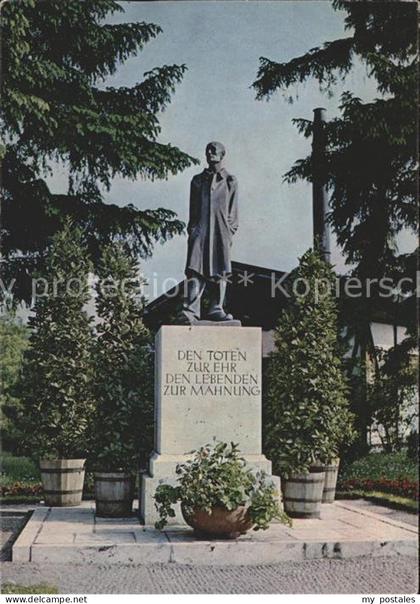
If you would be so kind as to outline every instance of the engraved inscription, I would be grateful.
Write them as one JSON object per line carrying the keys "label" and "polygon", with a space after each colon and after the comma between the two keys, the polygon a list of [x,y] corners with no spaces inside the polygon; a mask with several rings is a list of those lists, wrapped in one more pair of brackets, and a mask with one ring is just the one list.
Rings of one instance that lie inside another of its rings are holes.
{"label": "engraved inscription", "polygon": [[258,373],[249,372],[247,365],[247,353],[238,349],[230,350],[180,350],[176,351],[176,360],[180,370],[176,372],[166,372],[163,377],[162,390],[162,396],[172,397],[248,397],[259,396],[261,392],[260,377]]}

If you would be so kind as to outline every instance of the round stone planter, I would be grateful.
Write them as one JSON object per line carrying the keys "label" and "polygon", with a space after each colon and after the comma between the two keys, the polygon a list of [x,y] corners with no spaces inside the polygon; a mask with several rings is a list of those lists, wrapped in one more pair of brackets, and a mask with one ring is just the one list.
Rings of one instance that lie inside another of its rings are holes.
{"label": "round stone planter", "polygon": [[340,459],[336,459],[332,460],[330,464],[326,465],[312,466],[311,471],[325,472],[325,480],[322,498],[322,503],[333,503],[335,499],[336,487],[338,475]]}
{"label": "round stone planter", "polygon": [[52,506],[62,507],[69,506],[76,506],[80,505],[82,498],[83,486],[85,471],[85,459],[63,459],[59,460],[40,460],[40,467],[41,476],[46,506]]}
{"label": "round stone planter", "polygon": [[134,495],[134,479],[131,475],[124,472],[95,472],[95,493],[96,515],[102,517],[127,517],[131,515],[132,511]]}
{"label": "round stone planter", "polygon": [[284,511],[292,518],[320,518],[320,514],[325,477],[325,472],[316,472],[310,471],[310,473],[292,476],[287,479],[282,480]]}
{"label": "round stone planter", "polygon": [[240,506],[234,510],[230,511],[222,507],[214,507],[210,513],[203,510],[195,510],[192,514],[188,513],[184,505],[180,504],[183,516],[187,524],[192,527],[197,534],[219,536],[234,539],[247,532],[254,525],[245,506]]}

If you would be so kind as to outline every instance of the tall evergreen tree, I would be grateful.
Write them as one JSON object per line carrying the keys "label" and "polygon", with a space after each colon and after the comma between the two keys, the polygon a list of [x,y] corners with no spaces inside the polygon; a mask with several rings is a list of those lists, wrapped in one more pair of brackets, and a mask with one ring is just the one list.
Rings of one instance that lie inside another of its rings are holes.
{"label": "tall evergreen tree", "polygon": [[153,359],[151,348],[151,335],[142,320],[143,302],[140,295],[141,280],[139,276],[137,261],[119,244],[105,247],[98,267],[96,307],[98,319],[95,353],[95,396],[96,404],[93,464],[101,471],[114,471],[122,469],[133,474],[137,471],[139,461],[145,461],[153,446]]}
{"label": "tall evergreen tree", "polygon": [[92,360],[93,340],[92,320],[86,312],[85,306],[90,299],[88,279],[91,267],[82,231],[68,220],[62,230],[54,236],[47,255],[44,280],[34,307],[35,314],[30,319],[31,332],[29,346],[24,356],[21,385],[22,402],[17,420],[21,435],[20,444],[22,451],[35,459],[46,458],[52,459],[85,457],[87,450],[87,437],[94,408],[92,392],[93,366]]}
{"label": "tall evergreen tree", "polygon": [[[162,31],[158,25],[144,22],[109,24],[109,17],[124,10],[115,0],[50,0],[43,2],[21,0],[3,4],[1,18],[2,40],[2,68],[0,129],[4,142],[0,149],[2,162],[3,216],[3,249],[8,261],[5,278],[17,278],[15,293],[18,298],[27,297],[25,276],[42,262],[49,237],[61,227],[65,216],[69,215],[86,230],[91,257],[96,262],[104,245],[115,239],[124,239],[135,253],[145,256],[151,253],[154,241],[162,241],[182,231],[183,225],[172,211],[165,209],[147,210],[143,199],[139,200],[141,209],[129,204],[104,204],[103,191],[109,189],[113,177],[160,179],[183,170],[194,163],[194,159],[176,147],[159,141],[160,127],[158,115],[169,103],[176,84],[180,82],[186,69],[185,65],[166,65],[150,70],[136,86],[116,88],[103,84],[107,76],[114,74],[121,63],[138,52]],[[56,195],[51,193],[45,181],[51,159],[66,163],[70,175],[67,195]]]}
{"label": "tall evergreen tree", "polygon": [[[393,351],[398,357],[403,349],[406,354],[417,344],[415,300],[417,252],[399,255],[396,243],[397,235],[405,229],[415,231],[418,227],[417,204],[417,2],[385,1],[380,2],[332,0],[333,10],[343,11],[348,36],[328,42],[284,63],[262,57],[256,81],[253,85],[259,99],[267,99],[280,90],[288,101],[295,101],[290,90],[311,78],[318,80],[321,90],[330,96],[337,81],[350,73],[356,62],[362,62],[377,85],[378,98],[366,102],[348,90],[341,95],[340,106],[341,115],[325,124],[326,154],[319,167],[325,174],[330,197],[330,222],[348,263],[355,265],[354,274],[362,279],[374,279],[370,295],[357,300],[342,301],[341,311],[363,362],[371,343],[369,328],[373,312],[378,306],[378,281],[385,276],[398,284],[402,278],[401,293],[412,297],[405,301],[399,313],[409,325],[410,336]],[[353,389],[352,402],[357,413],[360,436],[359,447],[366,444],[366,432],[371,420],[366,397],[365,373],[354,366],[352,374]],[[313,178],[312,157],[297,160],[285,176],[286,182],[292,183],[300,179],[311,182]],[[304,137],[311,137],[313,132],[312,121],[298,119],[294,121]]]}
{"label": "tall evergreen tree", "polygon": [[264,435],[266,452],[283,477],[306,472],[315,462],[330,463],[353,438],[353,416],[349,409],[348,391],[337,336],[337,309],[334,294],[335,275],[330,266],[322,260],[317,252],[310,250],[301,257],[298,268],[289,275],[287,287],[290,298],[278,321],[274,335],[275,349],[271,356],[268,371],[267,404]]}
{"label": "tall evergreen tree", "polygon": [[[330,191],[331,223],[348,262],[357,264],[356,273],[361,277],[379,277],[403,273],[408,274],[410,257],[397,257],[396,236],[404,228],[417,229],[416,199],[417,27],[417,3],[389,1],[380,2],[333,0],[332,7],[345,12],[345,26],[349,36],[329,42],[285,63],[280,63],[261,57],[257,79],[253,85],[259,99],[269,98],[278,89],[291,100],[289,89],[311,78],[315,78],[324,92],[331,93],[333,85],[352,70],[357,58],[366,65],[369,75],[377,81],[378,99],[365,103],[350,91],[342,93],[340,105],[341,116],[326,123],[328,150],[323,168],[328,177],[327,184]],[[285,178],[289,183],[300,179],[312,180],[311,156],[296,162]],[[295,120],[300,131],[307,137],[312,136],[312,121]]]}

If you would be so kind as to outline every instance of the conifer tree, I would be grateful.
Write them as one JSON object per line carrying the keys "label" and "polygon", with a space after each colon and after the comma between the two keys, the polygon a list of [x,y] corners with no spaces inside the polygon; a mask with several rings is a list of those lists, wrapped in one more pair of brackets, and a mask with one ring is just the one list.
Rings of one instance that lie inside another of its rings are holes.
{"label": "conifer tree", "polygon": [[[85,230],[92,260],[96,263],[104,245],[121,237],[135,253],[147,257],[155,241],[163,241],[183,230],[183,225],[170,209],[147,210],[147,200],[139,199],[135,207],[122,199],[116,204],[104,203],[103,196],[115,176],[131,179],[162,179],[185,169],[196,161],[177,147],[160,141],[159,113],[165,110],[186,69],[186,65],[164,65],[150,70],[135,86],[106,86],[106,77],[115,73],[119,65],[138,52],[162,31],[159,25],[143,22],[110,24],[110,16],[124,10],[116,0],[51,0],[40,2],[33,0],[1,3],[2,60],[0,131],[4,142],[1,146],[3,205],[3,252],[8,261],[4,267],[6,283],[16,278],[14,292],[17,299],[28,298],[29,274],[42,264],[49,237],[62,227],[64,217],[69,215]],[[45,180],[52,159],[63,163],[69,168],[69,181],[67,194],[57,195],[51,192]]]}
{"label": "conifer tree", "polygon": [[[258,99],[268,99],[279,90],[288,102],[294,102],[300,84],[312,79],[318,81],[322,92],[332,97],[335,84],[353,70],[356,64],[362,63],[377,87],[377,97],[373,100],[360,98],[350,90],[346,90],[337,101],[340,111],[339,117],[329,120],[324,127],[327,151],[319,167],[326,175],[330,201],[330,222],[347,263],[354,265],[351,272],[365,284],[369,278],[370,295],[355,299],[341,301],[341,309],[348,331],[360,353],[361,368],[354,367],[352,401],[358,416],[360,439],[358,447],[361,452],[366,445],[366,433],[371,421],[366,392],[366,377],[363,360],[371,344],[370,324],[378,308],[383,307],[383,301],[378,300],[381,279],[385,278],[399,287],[399,294],[408,298],[403,304],[396,305],[392,312],[407,325],[409,336],[392,351],[398,357],[404,352],[407,364],[410,351],[417,346],[416,295],[417,252],[399,254],[396,237],[404,230],[418,232],[417,195],[417,93],[418,81],[417,50],[417,3],[400,1],[370,2],[366,1],[332,0],[332,9],[342,11],[348,36],[330,41],[284,63],[262,57],[254,87]],[[312,157],[308,156],[295,162],[284,178],[289,184],[301,179],[313,182]],[[295,119],[298,129],[307,138],[313,135],[313,122],[303,119]]]}
{"label": "conifer tree", "polygon": [[[293,101],[291,90],[311,78],[318,81],[322,91],[332,95],[334,83],[352,71],[357,60],[362,62],[377,85],[378,97],[372,101],[365,101],[350,91],[343,92],[340,102],[341,117],[330,120],[325,126],[328,148],[323,169],[327,175],[331,209],[331,223],[348,262],[356,264],[356,273],[361,277],[378,278],[399,275],[411,276],[412,255],[397,257],[396,236],[404,228],[417,229],[418,224],[416,207],[417,115],[417,3],[392,1],[377,2],[333,0],[332,8],[343,12],[348,36],[328,42],[284,63],[276,62],[262,56],[257,78],[253,85],[259,99],[267,99],[280,90],[288,100]],[[289,183],[299,179],[312,180],[311,156],[296,162],[285,177]],[[312,122],[300,119],[295,121],[300,131],[307,137],[312,136]]]}

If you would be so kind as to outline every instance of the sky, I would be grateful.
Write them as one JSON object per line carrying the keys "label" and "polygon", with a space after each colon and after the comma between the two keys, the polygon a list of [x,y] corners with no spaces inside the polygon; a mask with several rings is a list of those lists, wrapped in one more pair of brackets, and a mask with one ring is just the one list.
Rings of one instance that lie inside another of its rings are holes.
{"label": "sky", "polygon": [[[305,157],[310,151],[310,141],[303,138],[292,123],[292,118],[312,119],[314,107],[326,107],[328,119],[337,116],[340,96],[344,90],[350,90],[366,101],[377,96],[375,82],[369,78],[363,65],[357,64],[344,82],[336,86],[332,98],[322,95],[315,81],[309,81],[290,91],[299,95],[294,104],[288,104],[279,93],[269,101],[257,101],[251,85],[256,78],[260,55],[279,62],[288,61],[327,41],[352,35],[344,30],[344,12],[334,11],[328,1],[284,0],[269,1],[201,0],[178,2],[120,2],[126,13],[115,14],[111,22],[147,21],[160,25],[164,32],[147,44],[139,54],[125,62],[104,84],[115,86],[131,86],[142,80],[144,71],[166,64],[186,64],[188,70],[172,98],[172,102],[160,116],[162,130],[159,141],[173,144],[200,160],[201,164],[162,181],[129,180],[117,178],[105,199],[120,206],[130,202],[141,209],[163,207],[174,210],[185,223],[188,219],[189,185],[191,178],[205,167],[204,148],[211,139],[221,141],[227,149],[225,168],[237,177],[239,185],[240,226],[232,248],[232,260],[280,270],[291,270],[312,243],[312,202],[310,185],[305,183],[286,185],[281,178],[297,159]],[[179,236],[162,245],[157,243],[152,258],[142,263],[142,269],[149,283],[145,294],[151,300],[183,278],[187,241],[185,236]],[[64,171],[57,169],[49,184],[54,192],[62,191],[65,181]],[[339,250],[334,245],[332,259],[339,273],[347,270]],[[400,242],[401,252],[412,247],[409,237]]]}

